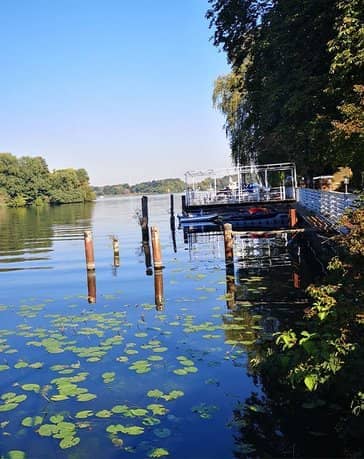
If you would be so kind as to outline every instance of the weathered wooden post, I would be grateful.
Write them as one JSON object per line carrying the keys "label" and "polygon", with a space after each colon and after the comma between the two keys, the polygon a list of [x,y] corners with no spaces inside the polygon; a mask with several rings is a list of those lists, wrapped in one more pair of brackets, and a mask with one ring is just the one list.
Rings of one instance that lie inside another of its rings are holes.
{"label": "weathered wooden post", "polygon": [[87,277],[88,297],[88,303],[92,304],[96,303],[96,276],[95,271],[87,271]]}
{"label": "weathered wooden post", "polygon": [[142,206],[142,218],[141,222],[142,232],[142,241],[145,242],[149,242],[149,238],[148,219],[148,197],[143,195],[141,200]]}
{"label": "weathered wooden post", "polygon": [[89,230],[85,231],[84,232],[84,244],[85,248],[86,266],[88,271],[94,271],[95,269],[94,251],[93,242],[92,232]]}
{"label": "weathered wooden post", "polygon": [[172,193],[170,196],[170,227],[173,233],[174,230],[175,232],[175,224],[174,207],[174,196]]}
{"label": "weathered wooden post", "polygon": [[163,268],[160,241],[159,232],[158,228],[153,226],[154,227],[151,227],[152,250],[153,254],[153,261],[154,267],[155,269],[162,268]]}
{"label": "weathered wooden post", "polygon": [[225,255],[225,259],[226,263],[233,263],[234,259],[233,250],[234,236],[233,238],[232,226],[230,223],[226,223],[223,225],[224,237]]}
{"label": "weathered wooden post", "polygon": [[289,226],[292,228],[296,226],[298,221],[297,219],[297,215],[296,210],[295,208],[290,208],[289,211]]}
{"label": "weathered wooden post", "polygon": [[119,242],[117,237],[115,236],[113,236],[112,241],[113,250],[114,260],[114,267],[119,267],[120,265],[119,246]]}
{"label": "weathered wooden post", "polygon": [[154,278],[155,298],[155,302],[156,310],[160,311],[164,309],[164,297],[163,276],[163,272],[162,268],[156,268],[154,272]]}

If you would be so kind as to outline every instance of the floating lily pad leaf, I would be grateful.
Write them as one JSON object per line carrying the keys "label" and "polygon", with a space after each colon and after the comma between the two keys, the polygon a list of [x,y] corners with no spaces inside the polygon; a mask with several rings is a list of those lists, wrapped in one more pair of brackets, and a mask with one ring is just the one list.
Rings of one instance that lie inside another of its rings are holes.
{"label": "floating lily pad leaf", "polygon": [[76,400],[82,402],[84,402],[92,400],[96,398],[97,396],[95,394],[89,393],[84,393],[86,394],[81,394],[77,396]]}
{"label": "floating lily pad leaf", "polygon": [[111,417],[113,413],[111,411],[107,410],[101,410],[96,413],[96,416],[102,418],[107,418]]}
{"label": "floating lily pad leaf", "polygon": [[102,374],[102,377],[104,381],[104,383],[110,383],[114,381],[115,377],[115,372],[106,372]]}
{"label": "floating lily pad leaf", "polygon": [[160,424],[161,421],[157,418],[153,417],[145,417],[142,421],[143,424],[147,426],[152,426]]}
{"label": "floating lily pad leaf", "polygon": [[154,351],[152,352],[161,353],[166,351],[169,349],[166,347],[162,347],[162,346],[160,347],[156,347],[152,349]]}
{"label": "floating lily pad leaf", "polygon": [[196,373],[198,370],[198,368],[194,366],[188,366],[190,367],[185,367],[185,371],[187,371],[189,373]]}
{"label": "floating lily pad leaf", "polygon": [[111,434],[115,435],[121,432],[122,432],[123,426],[121,424],[118,424],[114,425],[109,425],[106,429],[107,432]]}
{"label": "floating lily pad leaf", "polygon": [[119,362],[125,363],[123,362],[128,362],[129,360],[130,359],[126,356],[120,356],[115,359]]}
{"label": "floating lily pad leaf", "polygon": [[14,366],[14,368],[18,369],[23,368],[24,368],[28,367],[28,363],[24,361],[21,361],[17,362]]}
{"label": "floating lily pad leaf", "polygon": [[158,355],[152,355],[148,357],[147,360],[152,361],[159,361],[163,360],[163,357]]}
{"label": "floating lily pad leaf", "polygon": [[181,376],[189,374],[188,373],[185,369],[181,368],[179,369],[173,370],[174,373]]}
{"label": "floating lily pad leaf", "polygon": [[168,411],[169,410],[162,405],[160,404],[149,404],[147,407],[148,410],[152,411],[152,414],[155,415],[165,415]]}
{"label": "floating lily pad leaf", "polygon": [[26,457],[24,452],[20,450],[10,450],[12,451],[8,451],[8,452],[4,457],[4,459],[25,459],[25,457]]}
{"label": "floating lily pad leaf", "polygon": [[160,438],[166,438],[170,436],[171,434],[171,430],[167,428],[157,428],[153,430],[154,435]]}
{"label": "floating lily pad leaf", "polygon": [[118,414],[123,414],[127,412],[128,412],[129,409],[127,405],[115,405],[111,410],[113,413]]}
{"label": "floating lily pad leaf", "polygon": [[174,400],[178,398],[183,396],[185,392],[177,390],[173,390],[168,394],[166,394],[162,397],[167,401]]}
{"label": "floating lily pad leaf", "polygon": [[40,362],[35,362],[31,364],[29,364],[29,366],[30,368],[35,369],[39,369],[43,367],[44,365],[44,363]]}
{"label": "floating lily pad leaf", "polygon": [[149,336],[146,334],[148,333],[143,332],[139,332],[135,334],[136,337],[141,338]]}
{"label": "floating lily pad leaf", "polygon": [[31,427],[39,425],[42,423],[43,419],[41,416],[37,416],[33,417],[27,417],[22,420],[21,424],[26,427]]}
{"label": "floating lily pad leaf", "polygon": [[6,394],[1,395],[1,399],[6,401],[10,401],[12,399],[17,395],[15,392],[7,392],[9,393],[4,393]]}
{"label": "floating lily pad leaf", "polygon": [[4,412],[13,410],[14,409],[18,406],[18,403],[5,403],[0,405],[0,412]]}
{"label": "floating lily pad leaf", "polygon": [[148,410],[140,408],[135,408],[137,409],[132,409],[128,412],[134,416],[145,416],[148,412]]}
{"label": "floating lily pad leaf", "polygon": [[57,432],[58,430],[57,426],[54,424],[42,424],[37,431],[41,436],[47,436],[47,437],[51,436]]}
{"label": "floating lily pad leaf", "polygon": [[147,396],[149,397],[160,398],[164,395],[163,392],[157,389],[152,390],[148,391]]}
{"label": "floating lily pad leaf", "polygon": [[138,354],[138,351],[133,349],[128,349],[124,352],[129,355],[133,355]]}
{"label": "floating lily pad leaf", "polygon": [[50,421],[55,424],[62,423],[60,422],[64,421],[64,416],[62,415],[54,415],[50,417]]}
{"label": "floating lily pad leaf", "polygon": [[144,428],[139,426],[120,426],[122,427],[121,432],[125,434],[132,435],[139,435],[144,433]]}
{"label": "floating lily pad leaf", "polygon": [[128,368],[135,371],[135,372],[139,374],[146,373],[150,371],[151,371],[150,363],[146,360],[139,360],[135,362],[130,366]]}
{"label": "floating lily pad leaf", "polygon": [[78,419],[84,419],[93,416],[93,411],[89,410],[82,410],[84,411],[80,411],[74,416]]}
{"label": "floating lily pad leaf", "polygon": [[22,389],[28,391],[33,391],[37,393],[40,391],[40,385],[36,384],[25,384],[21,386]]}
{"label": "floating lily pad leaf", "polygon": [[162,448],[154,448],[148,455],[148,457],[153,458],[159,458],[164,456],[168,456],[169,454],[169,453],[166,449]]}
{"label": "floating lily pad leaf", "polygon": [[60,448],[63,449],[71,448],[71,447],[75,446],[80,443],[80,438],[78,437],[67,437],[63,439],[62,439],[60,443],[59,444]]}
{"label": "floating lily pad leaf", "polygon": [[61,401],[65,400],[69,398],[67,395],[63,394],[57,394],[52,396],[49,398],[53,401]]}
{"label": "floating lily pad leaf", "polygon": [[113,437],[111,440],[114,446],[120,448],[122,447],[124,442],[123,441],[123,440],[117,437]]}
{"label": "floating lily pad leaf", "polygon": [[3,364],[1,365],[0,366],[0,371],[4,371],[9,369],[10,367],[7,365]]}

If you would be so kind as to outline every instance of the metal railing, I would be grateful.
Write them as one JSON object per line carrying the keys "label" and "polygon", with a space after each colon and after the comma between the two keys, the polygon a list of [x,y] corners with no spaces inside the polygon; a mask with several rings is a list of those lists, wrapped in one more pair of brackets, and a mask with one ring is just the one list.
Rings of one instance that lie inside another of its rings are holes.
{"label": "metal railing", "polygon": [[250,202],[260,202],[264,203],[273,202],[277,202],[285,200],[295,200],[295,191],[292,187],[280,186],[281,187],[265,188],[254,188],[251,190],[223,190],[215,191],[214,189],[208,190],[186,190],[186,203],[188,206],[220,204],[236,204]]}
{"label": "metal railing", "polygon": [[332,224],[336,225],[346,209],[353,207],[353,204],[357,197],[355,194],[330,191],[324,191],[306,188],[299,188],[298,191],[298,203],[307,209],[319,214],[329,220]]}

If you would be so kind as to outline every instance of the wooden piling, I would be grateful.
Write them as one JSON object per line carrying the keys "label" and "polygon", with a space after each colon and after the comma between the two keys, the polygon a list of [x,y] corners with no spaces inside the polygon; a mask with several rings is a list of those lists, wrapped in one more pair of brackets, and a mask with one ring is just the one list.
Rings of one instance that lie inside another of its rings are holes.
{"label": "wooden piling", "polygon": [[230,223],[226,223],[223,225],[224,235],[225,256],[225,259],[226,263],[233,263],[234,256],[233,253],[233,247],[234,239],[232,230],[232,226]]}
{"label": "wooden piling", "polygon": [[118,239],[114,236],[112,239],[113,252],[114,260],[114,264],[113,262],[114,267],[119,267],[120,265],[119,247],[119,243]]}
{"label": "wooden piling", "polygon": [[87,271],[87,278],[88,298],[88,303],[92,304],[96,303],[96,275],[94,271]]}
{"label": "wooden piling", "polygon": [[95,269],[94,251],[93,242],[92,231],[88,230],[84,232],[84,244],[85,248],[86,266],[88,271],[94,271]]}
{"label": "wooden piling", "polygon": [[162,268],[163,268],[160,241],[159,232],[158,228],[153,226],[154,227],[151,227],[152,250],[153,254],[153,261],[154,267],[155,269]]}
{"label": "wooden piling", "polygon": [[172,193],[170,196],[170,227],[172,232],[175,231],[175,223],[174,206],[174,196]]}
{"label": "wooden piling", "polygon": [[141,200],[142,208],[142,217],[141,221],[142,235],[142,241],[145,242],[149,242],[149,238],[148,219],[148,197],[146,196],[142,196]]}
{"label": "wooden piling", "polygon": [[297,217],[297,213],[295,208],[290,208],[289,211],[289,226],[292,228],[296,226],[298,221]]}
{"label": "wooden piling", "polygon": [[174,215],[174,196],[172,193],[170,196],[170,214],[173,215]]}
{"label": "wooden piling", "polygon": [[156,268],[154,272],[154,278],[155,298],[155,302],[156,310],[160,311],[164,309],[164,297],[163,276],[163,272],[162,268]]}

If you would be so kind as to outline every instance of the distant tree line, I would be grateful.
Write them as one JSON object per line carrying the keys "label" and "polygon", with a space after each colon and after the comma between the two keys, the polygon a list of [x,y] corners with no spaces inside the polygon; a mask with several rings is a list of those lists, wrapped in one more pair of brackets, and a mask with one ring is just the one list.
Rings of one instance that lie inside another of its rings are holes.
{"label": "distant tree line", "polygon": [[0,153],[0,203],[5,204],[10,207],[22,207],[34,205],[72,203],[90,201],[94,199],[95,195],[89,184],[89,177],[85,169],[73,169],[71,168],[49,171],[46,161],[41,157],[32,157],[26,156],[18,158],[10,153]]}
{"label": "distant tree line", "polygon": [[292,161],[296,163],[300,174],[310,176],[332,173],[338,166],[349,166],[353,170],[355,183],[360,184],[364,168],[364,80],[363,0],[302,0],[298,1],[276,0],[209,0],[210,8],[206,14],[214,33],[214,44],[224,50],[231,65],[231,73],[216,79],[213,97],[214,104],[225,116],[225,130],[230,143],[233,159],[236,163],[249,164],[252,160],[261,163]]}
{"label": "distant tree line", "polygon": [[139,194],[143,194],[156,193],[160,194],[167,193],[176,193],[183,192],[185,188],[185,183],[181,179],[175,178],[167,178],[169,179],[151,180],[153,181],[142,182],[134,185],[124,184],[109,185],[93,187],[94,192],[99,196],[102,195],[116,195]]}
{"label": "distant tree line", "polygon": [[[142,182],[134,185],[130,185],[126,183],[122,184],[99,186],[92,187],[97,196],[139,194],[150,194],[154,193],[158,194],[173,193],[180,193],[185,191],[186,187],[185,182],[178,178],[170,178],[166,179],[154,180],[146,182]],[[195,183],[195,187],[201,190],[208,190],[213,184],[213,179],[209,178]],[[229,175],[216,179],[216,185],[217,189],[225,189],[229,184]]]}

